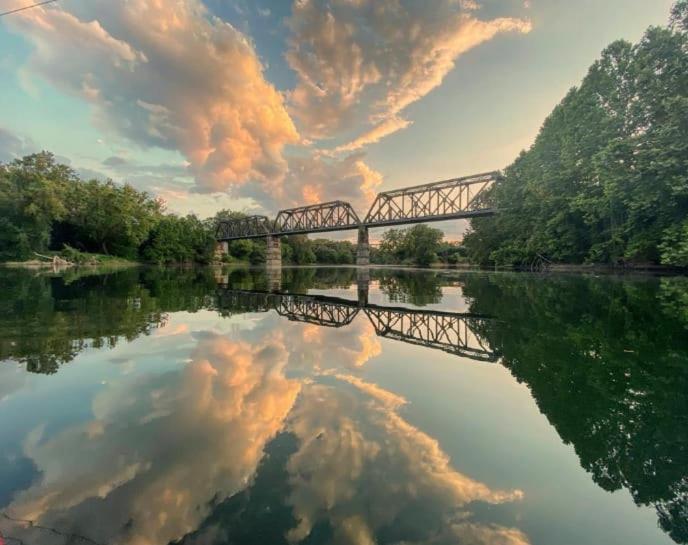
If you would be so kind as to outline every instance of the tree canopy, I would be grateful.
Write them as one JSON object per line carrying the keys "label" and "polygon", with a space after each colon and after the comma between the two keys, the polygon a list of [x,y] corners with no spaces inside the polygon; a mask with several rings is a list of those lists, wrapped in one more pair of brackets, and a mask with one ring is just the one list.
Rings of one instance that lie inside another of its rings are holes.
{"label": "tree canopy", "polygon": [[506,169],[504,179],[493,187],[486,198],[500,211],[495,217],[475,219],[465,242],[470,259],[480,264],[522,265],[542,256],[558,262],[643,263],[688,267],[688,1],[675,3],[668,27],[650,27],[637,45],[622,41],[611,44],[591,67],[581,85],[572,89],[545,121],[532,147]]}

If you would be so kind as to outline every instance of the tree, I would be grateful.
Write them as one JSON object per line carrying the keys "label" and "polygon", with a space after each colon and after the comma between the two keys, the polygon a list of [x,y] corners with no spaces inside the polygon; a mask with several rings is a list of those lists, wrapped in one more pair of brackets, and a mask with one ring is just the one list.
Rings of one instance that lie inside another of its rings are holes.
{"label": "tree", "polygon": [[15,160],[8,164],[0,165],[0,253],[0,259],[28,259],[34,251],[43,252],[49,248],[54,223],[64,217],[67,211],[65,196],[70,187],[77,182],[76,174],[67,166],[58,164],[52,154],[47,152],[41,152]]}
{"label": "tree", "polygon": [[384,233],[376,260],[387,260],[387,262],[405,263],[413,263],[420,266],[427,266],[437,260],[437,255],[443,236],[443,231],[422,224],[406,229],[390,229]]}
{"label": "tree", "polygon": [[542,258],[561,262],[644,263],[685,264],[681,252],[670,251],[671,246],[682,247],[686,242],[683,226],[688,217],[688,38],[687,27],[688,1],[680,0],[673,8],[669,28],[650,27],[637,45],[621,41],[611,44],[591,67],[579,88],[572,89],[546,120],[532,147],[506,169],[504,179],[493,187],[484,198],[501,212],[494,217],[474,219],[464,242],[471,260],[479,263],[522,266]]}
{"label": "tree", "polygon": [[169,214],[161,218],[151,232],[141,251],[142,257],[147,261],[158,263],[189,263],[194,262],[207,263],[211,260],[215,243],[213,233],[208,230],[201,220],[194,215],[189,215],[184,218]]}

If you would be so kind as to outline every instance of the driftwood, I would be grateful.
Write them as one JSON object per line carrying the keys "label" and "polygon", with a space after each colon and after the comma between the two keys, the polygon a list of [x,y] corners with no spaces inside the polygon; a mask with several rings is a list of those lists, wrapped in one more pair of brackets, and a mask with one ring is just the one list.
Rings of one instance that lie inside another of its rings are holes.
{"label": "driftwood", "polygon": [[34,252],[35,255],[43,259],[49,260],[54,268],[61,268],[74,266],[74,263],[71,262],[56,255],[52,256],[48,256],[44,255]]}

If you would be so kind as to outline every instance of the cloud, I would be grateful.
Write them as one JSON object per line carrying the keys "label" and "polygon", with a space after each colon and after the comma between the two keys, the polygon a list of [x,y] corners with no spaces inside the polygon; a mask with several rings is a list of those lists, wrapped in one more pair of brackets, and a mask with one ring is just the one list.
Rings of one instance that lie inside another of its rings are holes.
{"label": "cloud", "polygon": [[409,122],[398,116],[407,106],[423,97],[440,84],[460,55],[503,32],[528,32],[532,25],[527,21],[511,18],[501,18],[484,21],[476,18],[473,12],[478,6],[473,2],[457,2],[453,0],[437,0],[430,3],[406,0],[296,0],[289,23],[291,31],[286,59],[299,76],[298,84],[290,95],[290,108],[307,137],[319,139],[333,137],[362,126],[369,126],[368,130],[340,149],[353,150],[407,126]]}
{"label": "cloud", "polygon": [[180,151],[190,164],[189,169],[201,191],[218,191],[253,180],[264,182],[279,180],[288,166],[282,154],[285,145],[299,142],[299,137],[283,103],[282,95],[264,78],[263,67],[250,41],[233,26],[209,15],[200,0],[178,0],[174,5],[150,0],[132,0],[127,2],[81,3],[70,11],[57,7],[39,7],[16,14],[7,24],[29,40],[34,47],[29,63],[32,70],[63,90],[81,97],[92,104],[97,123],[143,146],[156,146]]}
{"label": "cloud", "polygon": [[288,533],[289,541],[296,543],[307,538],[315,527],[329,526],[333,533],[333,543],[376,543],[384,531],[390,542],[419,543],[463,543],[471,545],[527,545],[528,539],[520,530],[472,521],[469,505],[478,502],[497,504],[519,500],[524,495],[518,490],[495,490],[453,469],[437,441],[404,420],[397,412],[404,399],[360,379],[342,378],[356,387],[357,393],[342,386],[306,385],[289,419],[289,429],[299,438],[300,447],[287,464],[292,492],[288,501],[299,524]]}
{"label": "cloud", "polygon": [[[134,543],[144,545],[170,542],[195,528],[211,510],[213,498],[223,498],[244,488],[255,471],[265,445],[282,427],[300,389],[300,384],[283,376],[287,355],[280,343],[267,340],[250,344],[230,341],[214,334],[202,338],[185,370],[160,376],[128,377],[111,384],[93,400],[93,420],[75,426],[42,441],[40,428],[26,440],[25,453],[41,471],[42,478],[17,496],[9,509],[16,516],[38,520],[46,526],[65,528],[104,543]],[[11,533],[23,535],[17,527]]]}
{"label": "cloud", "polygon": [[38,151],[36,144],[30,138],[20,136],[0,126],[0,162],[9,162],[13,160]]}
{"label": "cloud", "polygon": [[358,213],[365,213],[375,197],[377,188],[382,182],[382,175],[364,162],[364,154],[358,153],[341,158],[333,158],[315,153],[307,156],[292,156],[288,158],[288,170],[282,181],[271,188],[264,185],[245,186],[241,188],[239,195],[252,197],[271,210],[334,200],[343,200],[352,204]]}
{"label": "cloud", "polygon": [[385,137],[409,126],[411,122],[403,118],[396,116],[391,116],[381,122],[370,130],[351,141],[334,149],[335,152],[342,152],[358,150],[370,144],[378,142]]}

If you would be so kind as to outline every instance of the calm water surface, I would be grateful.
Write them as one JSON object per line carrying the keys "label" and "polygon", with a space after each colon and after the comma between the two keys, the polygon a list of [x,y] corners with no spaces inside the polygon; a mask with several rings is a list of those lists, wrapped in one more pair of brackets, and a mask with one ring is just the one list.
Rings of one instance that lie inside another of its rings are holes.
{"label": "calm water surface", "polygon": [[0,530],[7,543],[66,544],[358,544],[579,545],[688,543],[688,278],[608,278],[334,269],[284,269],[280,275],[243,270],[229,272],[130,270],[109,275],[50,277],[15,271],[0,271]]}

